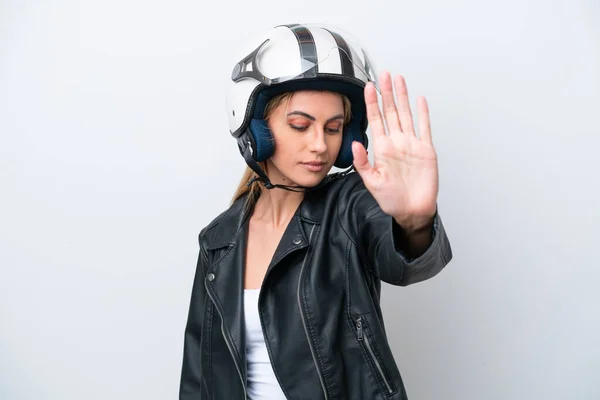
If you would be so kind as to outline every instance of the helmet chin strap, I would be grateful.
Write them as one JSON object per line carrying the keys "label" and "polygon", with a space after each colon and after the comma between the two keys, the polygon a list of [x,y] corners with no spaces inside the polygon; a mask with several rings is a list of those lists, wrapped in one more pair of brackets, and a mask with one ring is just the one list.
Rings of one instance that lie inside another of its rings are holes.
{"label": "helmet chin strap", "polygon": [[345,176],[353,170],[353,165],[344,171],[328,175],[317,185],[313,187],[309,187],[297,185],[294,186],[277,184],[272,184],[265,172],[258,163],[252,156],[252,149],[250,145],[246,145],[243,152],[243,156],[247,164],[258,176],[250,180],[246,186],[249,186],[256,181],[262,182],[267,189],[271,189],[278,188],[294,192],[306,192],[314,190],[321,187],[334,180]]}

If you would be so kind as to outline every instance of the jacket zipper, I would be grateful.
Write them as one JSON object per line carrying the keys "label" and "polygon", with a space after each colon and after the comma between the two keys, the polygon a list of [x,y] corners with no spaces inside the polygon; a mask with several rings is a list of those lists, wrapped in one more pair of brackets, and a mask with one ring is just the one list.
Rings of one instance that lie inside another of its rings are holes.
{"label": "jacket zipper", "polygon": [[[244,394],[244,399],[247,399],[247,393],[246,384],[243,378],[240,367],[236,358],[233,352],[232,346],[225,333],[224,326],[224,321],[223,316],[220,311],[218,307],[215,307],[220,315],[221,321],[221,332],[224,339],[226,343],[235,365],[243,388]],[[215,300],[211,294],[211,292],[207,287],[207,292],[214,304],[216,304]]]}
{"label": "jacket zipper", "polygon": [[364,342],[365,346],[367,349],[371,358],[375,365],[381,377],[384,382],[389,393],[391,394],[393,391],[388,381],[383,372],[382,366],[376,357],[372,348],[369,340],[367,336],[363,333],[362,318],[360,316],[356,318],[356,324],[358,339],[359,341]]}
{"label": "jacket zipper", "polygon": [[[306,254],[303,261],[299,276],[298,282],[297,295],[299,308],[302,321],[306,336],[314,363],[318,374],[323,391],[324,397],[327,400],[328,398],[326,389],[323,377],[318,365],[315,353],[309,334],[303,311],[300,295],[300,291],[302,279],[302,277],[306,262],[306,259],[310,250]],[[309,246],[311,241],[311,240],[315,226],[313,226],[310,232],[309,237]]]}

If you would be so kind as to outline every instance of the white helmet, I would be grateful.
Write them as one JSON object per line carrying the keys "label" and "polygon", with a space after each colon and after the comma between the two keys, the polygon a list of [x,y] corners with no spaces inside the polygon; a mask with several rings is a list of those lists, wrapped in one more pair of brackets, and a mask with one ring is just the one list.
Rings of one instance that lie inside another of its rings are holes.
{"label": "white helmet", "polygon": [[264,177],[256,162],[266,161],[274,152],[274,141],[263,116],[266,105],[273,96],[285,92],[299,90],[325,90],[342,93],[349,97],[351,103],[352,119],[345,129],[341,149],[334,165],[340,168],[352,166],[351,143],[356,140],[367,146],[367,122],[364,98],[364,87],[369,80],[377,85],[376,73],[366,51],[348,34],[335,27],[321,24],[293,24],[277,26],[259,36],[257,40],[246,44],[239,62],[234,66],[228,86],[226,106],[230,133],[238,142],[238,146],[248,165]]}

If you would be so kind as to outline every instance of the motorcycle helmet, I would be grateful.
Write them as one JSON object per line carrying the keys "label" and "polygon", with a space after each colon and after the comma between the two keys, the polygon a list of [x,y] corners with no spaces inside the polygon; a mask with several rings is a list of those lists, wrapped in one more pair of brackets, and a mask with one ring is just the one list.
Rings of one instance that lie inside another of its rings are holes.
{"label": "motorcycle helmet", "polygon": [[343,133],[342,145],[334,165],[339,168],[351,167],[353,159],[351,147],[353,141],[358,141],[368,148],[366,108],[364,98],[364,89],[367,82],[372,82],[378,87],[376,73],[365,49],[349,34],[333,26],[322,24],[291,24],[277,26],[258,35],[256,39],[246,42],[237,62],[233,68],[226,92],[226,109],[230,133],[237,141],[239,150],[248,164],[270,188],[270,183],[258,163],[266,160],[273,154],[275,145],[272,135],[264,118],[264,110],[270,99],[281,93],[300,90],[325,90],[344,94],[350,99],[352,116]]}

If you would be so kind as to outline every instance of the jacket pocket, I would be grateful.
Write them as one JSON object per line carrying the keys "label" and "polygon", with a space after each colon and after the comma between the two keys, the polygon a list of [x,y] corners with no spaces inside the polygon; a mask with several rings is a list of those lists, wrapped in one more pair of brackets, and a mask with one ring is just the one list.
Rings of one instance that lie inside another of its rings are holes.
{"label": "jacket pocket", "polygon": [[353,321],[357,338],[363,354],[367,361],[376,380],[379,384],[383,394],[386,396],[390,396],[396,393],[396,386],[391,378],[388,370],[383,361],[374,336],[370,330],[365,315],[359,315],[354,318]]}

